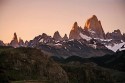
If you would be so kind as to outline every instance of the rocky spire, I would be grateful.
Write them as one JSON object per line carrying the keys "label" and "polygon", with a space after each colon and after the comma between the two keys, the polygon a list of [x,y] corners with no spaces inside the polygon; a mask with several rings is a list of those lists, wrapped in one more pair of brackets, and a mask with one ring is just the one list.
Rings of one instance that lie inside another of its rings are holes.
{"label": "rocky spire", "polygon": [[78,26],[77,22],[76,21],[73,25],[72,30],[71,30],[69,35],[69,39],[80,39],[81,37],[79,35],[82,30],[82,28]]}
{"label": "rocky spire", "polygon": [[53,36],[53,38],[57,41],[61,41],[62,39],[62,38],[59,33],[60,32],[56,31]]}
{"label": "rocky spire", "polygon": [[46,33],[42,33],[42,37],[46,37],[48,35]]}
{"label": "rocky spire", "polygon": [[19,46],[23,47],[25,45],[23,40],[20,38],[19,39]]}
{"label": "rocky spire", "polygon": [[0,41],[0,46],[4,46],[5,45],[3,41],[1,39]]}
{"label": "rocky spire", "polygon": [[16,32],[14,34],[13,40],[17,41],[18,43],[18,40]]}
{"label": "rocky spire", "polygon": [[79,27],[77,22],[74,22],[72,29],[73,30],[77,30],[78,28]]}
{"label": "rocky spire", "polygon": [[19,47],[18,40],[16,33],[14,33],[14,36],[10,43],[10,46],[12,46],[16,48],[17,47]]}
{"label": "rocky spire", "polygon": [[97,17],[94,15],[86,21],[84,29],[89,31],[90,32],[90,36],[94,38],[103,38],[104,39],[105,38],[105,34],[101,24],[101,20],[100,22]]}
{"label": "rocky spire", "polygon": [[63,38],[63,40],[68,40],[67,34],[65,34]]}

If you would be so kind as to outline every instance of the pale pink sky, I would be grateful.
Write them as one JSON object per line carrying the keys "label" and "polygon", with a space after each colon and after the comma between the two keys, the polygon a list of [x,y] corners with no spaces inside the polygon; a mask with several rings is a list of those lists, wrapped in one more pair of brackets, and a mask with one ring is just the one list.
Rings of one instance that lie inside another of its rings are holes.
{"label": "pale pink sky", "polygon": [[0,0],[0,40],[2,40],[6,43],[10,42],[10,41],[13,37],[13,33],[16,32],[18,36],[25,40],[30,40],[34,38],[34,37],[43,33],[47,33],[49,35],[53,36],[53,33],[58,30],[60,33],[63,37],[66,32],[68,35],[74,22],[77,21],[79,26],[80,26],[84,27],[85,23],[85,21],[89,18],[94,14],[98,17],[99,20],[101,20],[103,28],[105,32],[111,32],[115,29],[119,29],[123,32],[121,33],[125,32],[125,0]]}

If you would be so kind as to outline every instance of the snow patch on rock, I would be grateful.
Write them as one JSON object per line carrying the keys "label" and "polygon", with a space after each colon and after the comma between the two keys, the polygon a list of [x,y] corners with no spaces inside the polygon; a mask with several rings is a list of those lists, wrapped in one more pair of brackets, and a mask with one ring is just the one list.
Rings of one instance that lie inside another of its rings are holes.
{"label": "snow patch on rock", "polygon": [[58,43],[54,45],[58,46],[61,46],[63,44]]}
{"label": "snow patch on rock", "polygon": [[42,39],[38,42],[43,42],[45,40],[43,39]]}
{"label": "snow patch on rock", "polygon": [[92,39],[92,38],[88,36],[81,33],[78,35],[82,36],[80,37],[88,41]]}
{"label": "snow patch on rock", "polygon": [[118,50],[121,51],[125,50],[125,44]]}
{"label": "snow patch on rock", "polygon": [[125,43],[125,42],[123,42],[121,43],[112,45],[114,46],[110,45],[106,45],[107,48],[115,52],[122,47]]}

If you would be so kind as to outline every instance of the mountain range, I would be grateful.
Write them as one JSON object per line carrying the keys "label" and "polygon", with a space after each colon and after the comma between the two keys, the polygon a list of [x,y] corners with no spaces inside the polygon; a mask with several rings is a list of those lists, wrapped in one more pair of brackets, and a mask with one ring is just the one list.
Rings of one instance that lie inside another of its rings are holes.
{"label": "mountain range", "polygon": [[45,33],[41,33],[43,34],[37,36],[33,39],[29,41],[24,42],[22,38],[18,38],[17,34],[15,32],[13,38],[8,44],[6,44],[0,40],[0,83],[125,83],[125,32],[123,35],[120,30],[115,30],[111,33],[105,33],[101,24],[101,22],[94,14],[92,17],[87,20],[84,27],[80,27],[77,22],[74,22],[69,35],[69,37],[66,33],[63,38],[58,31],[56,31],[53,36],[50,36]]}
{"label": "mountain range", "polygon": [[[75,56],[79,56],[85,58],[93,57],[98,56],[102,56],[108,54],[112,54],[117,51],[125,50],[125,33],[123,33],[123,35],[119,29],[112,31],[114,32],[109,33],[105,33],[102,26],[100,19],[99,21],[96,15],[94,15],[86,21],[84,27],[80,27],[77,22],[74,22],[74,23],[71,29],[69,36],[68,37],[66,33],[64,36],[65,37],[61,37],[59,32],[57,30],[54,34],[53,37],[50,36],[45,33],[42,34],[37,36],[33,39],[29,41],[25,41],[24,43],[23,39],[19,38],[19,41],[16,33],[14,33],[14,36],[10,43],[9,42],[8,46],[16,47],[14,48],[21,47],[28,47],[37,48],[41,50],[43,52],[52,56],[64,57]],[[6,45],[2,42],[4,41],[0,41],[0,45],[3,46],[5,46]]]}

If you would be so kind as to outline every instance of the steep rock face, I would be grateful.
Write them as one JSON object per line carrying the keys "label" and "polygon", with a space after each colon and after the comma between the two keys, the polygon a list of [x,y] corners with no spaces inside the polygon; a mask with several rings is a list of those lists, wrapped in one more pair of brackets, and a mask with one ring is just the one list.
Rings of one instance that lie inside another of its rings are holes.
{"label": "steep rock face", "polygon": [[16,33],[14,33],[14,36],[11,42],[10,41],[10,46],[17,47],[19,47],[18,40]]}
{"label": "steep rock face", "polygon": [[47,35],[48,34],[43,33],[39,42],[45,43],[52,42],[53,42],[53,38],[52,37]]}
{"label": "steep rock face", "polygon": [[125,33],[123,33],[123,41],[125,41]]}
{"label": "steep rock face", "polygon": [[105,34],[103,29],[101,23],[95,15],[94,15],[86,21],[84,29],[82,29],[82,28],[78,26],[77,22],[75,22],[73,26],[71,32],[70,30],[69,39],[81,39],[80,33],[83,33],[81,34],[86,35],[93,38],[98,38],[105,39]]}
{"label": "steep rock face", "polygon": [[53,36],[53,38],[57,41],[61,41],[62,39],[62,38],[59,33],[60,32],[56,31]]}
{"label": "steep rock face", "polygon": [[26,47],[25,43],[24,43],[23,39],[19,38],[19,41],[17,35],[18,34],[14,33],[14,36],[9,45],[10,46],[15,47],[13,48],[22,47]]}
{"label": "steep rock face", "polygon": [[84,29],[87,31],[89,31],[90,36],[93,38],[100,38],[104,39],[105,38],[105,34],[103,29],[101,23],[95,15],[94,15],[86,21]]}
{"label": "steep rock face", "polygon": [[55,42],[54,41],[54,39],[50,36],[46,35],[48,34],[43,33],[42,35],[37,36],[32,40],[29,41],[28,46],[30,47],[34,47],[38,45],[39,45],[39,43],[43,44],[47,44]]}
{"label": "steep rock face", "polygon": [[26,40],[24,44],[25,44],[25,47],[27,47],[29,42]]}
{"label": "steep rock face", "polygon": [[106,35],[107,40],[108,39],[121,40],[123,39],[123,37],[120,30],[118,29],[116,30],[115,30],[111,33],[108,32]]}
{"label": "steep rock face", "polygon": [[4,42],[0,40],[0,46],[4,46],[6,44],[2,43]]}
{"label": "steep rock face", "polygon": [[69,39],[81,39],[80,35],[79,35],[81,31],[82,33],[82,28],[78,26],[77,22],[76,21],[73,25],[72,30],[71,30],[69,35]]}
{"label": "steep rock face", "polygon": [[52,56],[64,57],[75,56],[79,56],[85,58],[93,57],[98,56],[102,56],[106,54],[110,54],[114,53],[112,51],[107,49],[104,45],[98,42],[93,40],[89,43],[89,42],[82,39],[78,40],[72,40],[64,42],[63,41],[61,42],[56,43],[52,45],[44,44],[40,44],[35,48],[41,49],[42,52],[43,50],[43,52],[51,55]]}
{"label": "steep rock face", "polygon": [[63,40],[68,40],[67,34],[65,34],[63,38]]}

